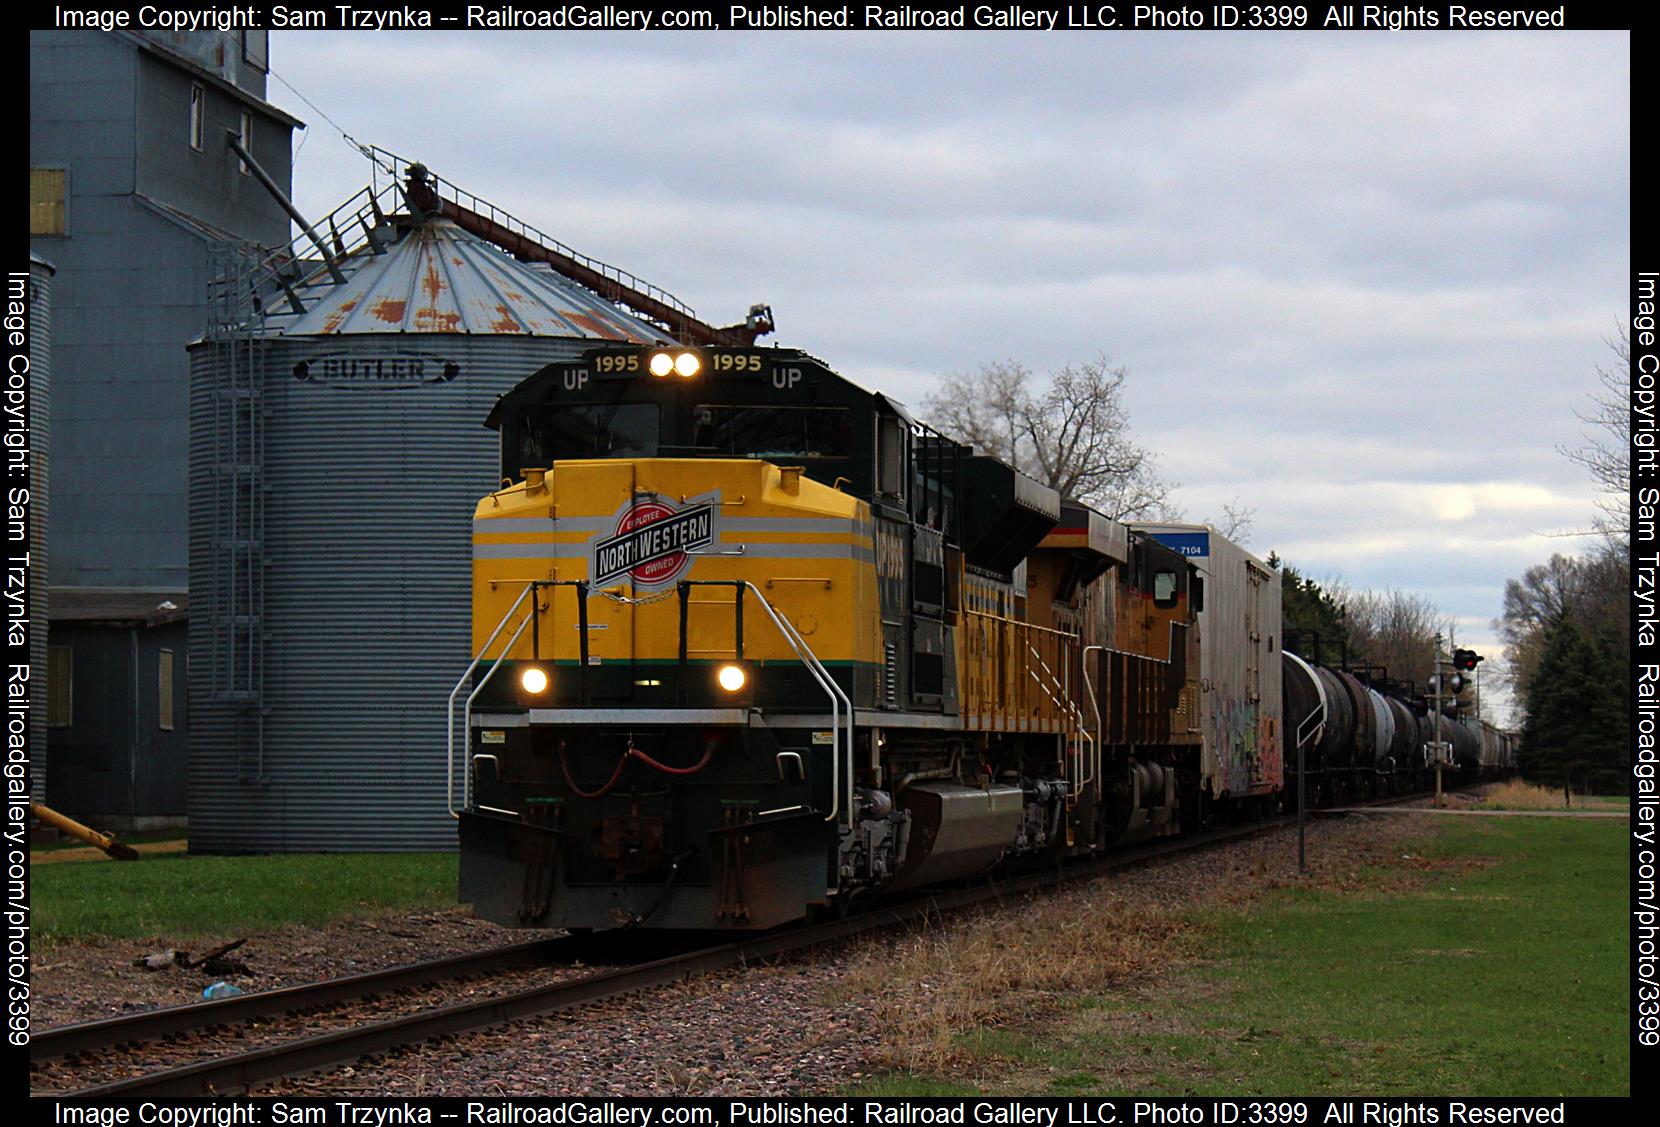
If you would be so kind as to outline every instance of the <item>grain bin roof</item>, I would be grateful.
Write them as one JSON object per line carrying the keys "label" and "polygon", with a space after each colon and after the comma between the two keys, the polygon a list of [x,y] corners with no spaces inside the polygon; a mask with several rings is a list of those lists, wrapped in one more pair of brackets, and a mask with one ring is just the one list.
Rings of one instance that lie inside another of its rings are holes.
{"label": "grain bin roof", "polygon": [[671,340],[663,330],[623,311],[587,289],[550,271],[534,269],[446,220],[433,219],[409,227],[402,238],[377,256],[365,246],[341,262],[346,282],[335,285],[326,273],[319,273],[296,291],[306,311],[295,315],[283,303],[266,316],[265,330],[286,336],[396,333],[553,336],[650,343]]}
{"label": "grain bin roof", "polygon": [[64,586],[54,586],[50,590],[50,618],[53,623],[77,623],[156,626],[186,619],[188,615],[189,593],[173,590]]}

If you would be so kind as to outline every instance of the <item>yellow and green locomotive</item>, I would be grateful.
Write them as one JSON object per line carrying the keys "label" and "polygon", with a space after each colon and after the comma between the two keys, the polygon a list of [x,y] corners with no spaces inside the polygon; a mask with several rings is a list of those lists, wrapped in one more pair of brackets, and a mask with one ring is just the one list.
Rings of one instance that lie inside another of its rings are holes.
{"label": "yellow and green locomotive", "polygon": [[[1127,528],[922,425],[888,397],[862,389],[796,349],[611,346],[542,369],[501,399],[488,421],[500,434],[503,482],[474,512],[473,665],[453,694],[451,808],[460,821],[462,899],[498,923],[544,927],[767,928],[863,897],[971,877],[998,865],[1050,862],[1133,837],[1176,833],[1215,801],[1268,800],[1279,787],[1278,575],[1201,527]],[[1202,668],[1202,632],[1242,647],[1237,678]],[[1229,621],[1203,610],[1207,582]]]}

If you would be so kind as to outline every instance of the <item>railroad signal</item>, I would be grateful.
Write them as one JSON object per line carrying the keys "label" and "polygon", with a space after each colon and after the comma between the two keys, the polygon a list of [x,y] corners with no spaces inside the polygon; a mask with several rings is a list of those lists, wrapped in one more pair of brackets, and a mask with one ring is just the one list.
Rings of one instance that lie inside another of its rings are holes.
{"label": "railroad signal", "polygon": [[1433,692],[1451,697],[1455,697],[1461,693],[1466,686],[1467,682],[1459,672],[1444,672],[1437,675],[1431,679],[1430,687]]}
{"label": "railroad signal", "polygon": [[1484,657],[1469,649],[1455,649],[1453,657],[1453,666],[1459,670],[1473,672]]}

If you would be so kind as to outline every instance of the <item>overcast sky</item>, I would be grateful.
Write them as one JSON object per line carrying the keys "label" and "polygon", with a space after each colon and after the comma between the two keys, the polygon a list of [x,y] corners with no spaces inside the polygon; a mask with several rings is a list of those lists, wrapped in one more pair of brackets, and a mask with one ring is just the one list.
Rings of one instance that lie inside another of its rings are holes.
{"label": "overcast sky", "polygon": [[1578,419],[1626,312],[1630,219],[1630,37],[1624,33],[716,33],[272,33],[270,99],[304,120],[293,180],[299,206],[318,217],[368,182],[369,168],[319,110],[356,138],[404,155],[575,247],[672,291],[710,322],[732,323],[756,300],[774,306],[778,344],[808,349],[849,377],[916,405],[941,375],[1011,358],[1040,371],[1102,354],[1129,368],[1128,400],[1137,437],[1156,452],[1188,518],[1217,517],[1235,497],[1255,512],[1247,544],[1315,576],[1424,593],[1456,620],[1459,641],[1498,654],[1491,628],[1507,577],[1584,541],[1557,538],[1595,518],[1590,481],[1556,449],[1582,444]]}

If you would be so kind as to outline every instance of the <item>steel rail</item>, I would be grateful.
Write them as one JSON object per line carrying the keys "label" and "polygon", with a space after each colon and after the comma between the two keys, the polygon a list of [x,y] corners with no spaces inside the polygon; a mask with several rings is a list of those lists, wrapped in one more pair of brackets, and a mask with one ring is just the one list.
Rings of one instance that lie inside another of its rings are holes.
{"label": "steel rail", "polygon": [[47,1028],[34,1033],[28,1042],[31,1061],[39,1061],[278,1015],[293,1013],[383,993],[411,988],[530,962],[559,954],[562,948],[576,945],[571,937],[563,936],[500,946],[485,950],[291,987]]}
{"label": "steel rail", "polygon": [[1187,837],[1169,839],[1081,863],[1055,867],[961,890],[937,892],[902,904],[875,908],[856,916],[771,935],[765,935],[474,1002],[467,1002],[252,1050],[225,1057],[62,1093],[74,1097],[200,1096],[242,1093],[262,1082],[310,1072],[428,1040],[478,1030],[612,998],[808,948],[990,902],[1051,885],[1133,867],[1173,854],[1215,845],[1280,828],[1279,819]]}
{"label": "steel rail", "polygon": [[[1288,827],[1294,819],[1283,815],[1263,821],[1169,838],[960,890],[940,891],[902,903],[874,908],[852,917],[768,935],[763,935],[480,1001],[462,1003],[239,1053],[234,1055],[58,1094],[77,1097],[194,1096],[243,1092],[264,1081],[311,1072],[428,1040],[484,1029],[622,995],[924,919],[1046,887],[1132,868],[1172,855],[1205,848]],[[1381,806],[1422,799],[1422,792],[1373,800],[1362,805]],[[227,1013],[214,1008],[245,999],[177,1008],[202,1013]],[[1348,816],[1331,810],[1330,817]]]}

